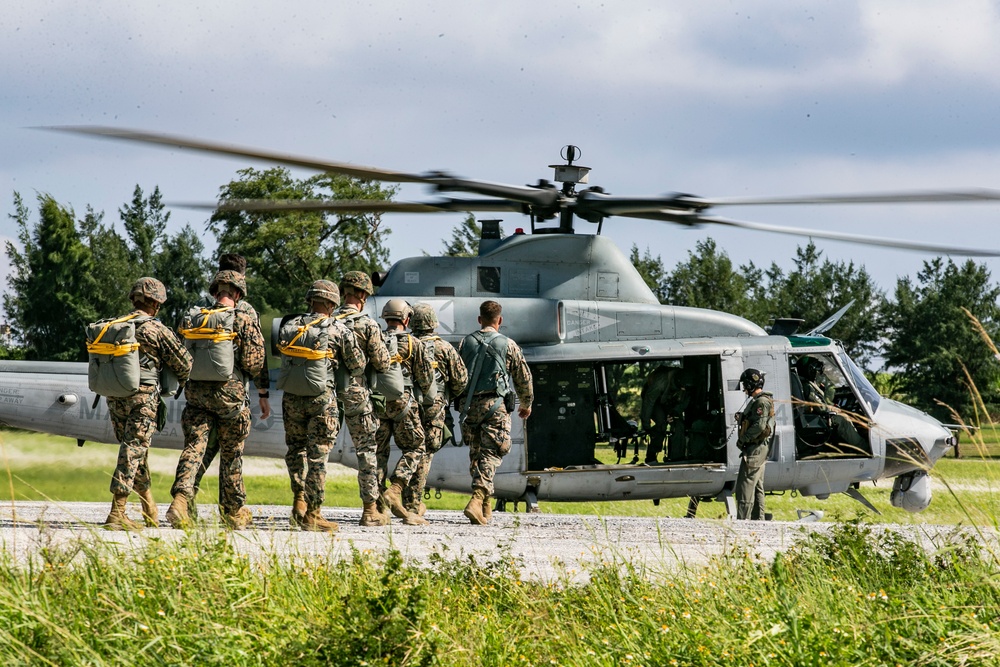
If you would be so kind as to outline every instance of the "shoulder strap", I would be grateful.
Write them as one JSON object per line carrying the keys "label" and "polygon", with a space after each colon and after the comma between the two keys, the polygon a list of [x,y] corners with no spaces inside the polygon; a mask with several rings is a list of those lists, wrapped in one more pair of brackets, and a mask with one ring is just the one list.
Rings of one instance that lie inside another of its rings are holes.
{"label": "shoulder strap", "polygon": [[478,351],[469,375],[470,379],[467,388],[466,396],[461,415],[461,420],[464,421],[471,405],[474,389],[482,370],[482,363],[489,349],[489,344],[499,333],[495,332],[485,335],[477,335],[483,332],[474,332],[471,336],[477,339],[480,343],[481,347]]}
{"label": "shoulder strap", "polygon": [[287,345],[278,344],[279,351],[289,356],[311,360],[317,360],[329,358],[333,358],[334,354],[332,349],[322,350],[315,350],[311,348],[295,345],[299,338],[306,333],[308,329],[329,318],[329,316],[323,315],[306,324],[298,326],[298,332]]}
{"label": "shoulder strap", "polygon": [[93,343],[87,343],[87,349],[88,353],[95,354],[103,354],[115,356],[123,356],[139,349],[140,346],[138,342],[120,344],[112,343],[104,343],[100,342],[103,337],[112,325],[126,322],[140,316],[136,312],[131,314],[111,320],[106,323]]}

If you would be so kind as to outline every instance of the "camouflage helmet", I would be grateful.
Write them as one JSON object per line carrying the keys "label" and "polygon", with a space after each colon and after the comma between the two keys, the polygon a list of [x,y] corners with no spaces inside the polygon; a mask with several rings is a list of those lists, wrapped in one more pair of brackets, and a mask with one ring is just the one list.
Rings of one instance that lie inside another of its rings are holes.
{"label": "camouflage helmet", "polygon": [[381,315],[382,319],[390,319],[402,321],[408,320],[414,311],[404,299],[394,298],[386,302]]}
{"label": "camouflage helmet", "polygon": [[434,309],[430,304],[424,303],[419,303],[414,306],[410,321],[410,326],[413,331],[432,331],[440,324]]}
{"label": "camouflage helmet", "polygon": [[764,387],[764,373],[754,368],[747,368],[742,373],[739,380],[739,386],[748,394]]}
{"label": "camouflage helmet", "polygon": [[363,291],[368,295],[374,294],[374,287],[370,276],[362,271],[348,271],[342,278],[340,282],[340,288],[343,293],[345,287],[351,287]]}
{"label": "camouflage helmet", "polygon": [[229,284],[235,286],[241,293],[241,297],[245,298],[247,295],[247,289],[245,277],[237,271],[231,270],[219,271],[215,276],[209,287],[209,293],[214,297],[219,290],[221,284]]}
{"label": "camouflage helmet", "polygon": [[318,280],[313,282],[306,294],[305,300],[307,304],[311,304],[315,299],[324,299],[333,303],[335,307],[339,306],[341,302],[340,292],[337,285],[328,280]]}
{"label": "camouflage helmet", "polygon": [[146,301],[153,301],[159,304],[163,304],[167,299],[166,289],[163,283],[155,278],[151,277],[141,277],[133,285],[128,296],[130,301],[135,302],[137,298]]}

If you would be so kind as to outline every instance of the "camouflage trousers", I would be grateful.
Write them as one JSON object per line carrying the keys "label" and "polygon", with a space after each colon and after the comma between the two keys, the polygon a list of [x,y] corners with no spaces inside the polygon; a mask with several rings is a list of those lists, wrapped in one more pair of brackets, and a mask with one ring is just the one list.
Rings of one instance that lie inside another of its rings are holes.
{"label": "camouflage trousers", "polygon": [[222,415],[209,407],[192,404],[189,400],[182,413],[182,427],[184,434],[185,444],[178,463],[171,495],[182,493],[189,499],[193,497],[195,479],[202,464],[212,428],[217,429],[220,456],[219,505],[225,513],[234,514],[246,503],[246,494],[242,474],[242,459],[245,440],[250,431],[252,418],[249,407],[245,405],[234,415],[231,409],[226,409]]}
{"label": "camouflage trousers", "polygon": [[375,503],[379,496],[377,456],[377,447],[375,437],[379,420],[375,417],[367,388],[354,384],[338,393],[343,404],[344,419],[354,445],[358,462],[358,472],[359,494],[363,504]]}
{"label": "camouflage trousers", "polygon": [[285,457],[293,495],[304,495],[309,508],[318,508],[323,504],[325,497],[326,465],[339,431],[339,413],[333,392],[329,390],[318,396],[300,396],[284,393],[282,401],[282,410],[287,450]]}
{"label": "camouflage trousers", "polygon": [[444,398],[438,397],[431,407],[421,409],[421,424],[424,430],[424,451],[409,483],[404,489],[403,498],[403,504],[409,508],[416,508],[420,503],[426,485],[434,454],[442,448],[445,423],[445,415],[448,408],[447,403]]}
{"label": "camouflage trousers", "polygon": [[769,449],[767,442],[753,445],[749,445],[741,452],[741,461],[735,488],[735,492],[737,503],[737,519],[763,520],[765,511],[764,471]]}
{"label": "camouflage trousers", "polygon": [[508,453],[511,447],[510,431],[511,427],[511,419],[502,402],[493,414],[485,418],[497,400],[495,396],[473,397],[466,420],[462,425],[463,440],[469,445],[470,467],[470,474],[472,478],[472,489],[483,489],[488,496],[493,496],[495,472],[502,462],[502,457]]}
{"label": "camouflage trousers", "polygon": [[[392,483],[398,482],[406,488],[415,473],[424,454],[424,432],[417,403],[407,391],[402,398],[386,403],[386,416],[379,419],[379,425],[375,435],[377,464],[379,472],[379,488],[384,488],[386,479]],[[390,438],[394,440],[402,455],[391,474],[388,473],[388,462],[390,450]]]}
{"label": "camouflage trousers", "polygon": [[156,415],[160,397],[155,386],[141,387],[138,393],[130,397],[116,398],[107,398],[108,408],[116,439],[120,446],[116,467],[111,480],[110,491],[113,495],[129,495],[133,489],[141,492],[150,488],[150,477],[147,462],[149,448],[156,425]]}

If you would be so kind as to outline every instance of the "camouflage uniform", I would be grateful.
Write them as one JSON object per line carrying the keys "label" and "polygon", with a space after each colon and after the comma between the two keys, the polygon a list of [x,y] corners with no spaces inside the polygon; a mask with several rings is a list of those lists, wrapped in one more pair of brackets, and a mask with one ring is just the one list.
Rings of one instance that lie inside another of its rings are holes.
{"label": "camouflage uniform", "polygon": [[[196,474],[194,482],[194,492],[196,495],[200,488],[202,478],[218,454],[219,450],[218,434],[214,433],[209,437],[202,462]],[[266,361],[266,349],[265,352],[265,361],[260,371],[253,379],[253,383],[259,392],[269,390],[270,380],[269,370]],[[235,306],[236,312],[244,312],[257,323],[258,328],[260,328],[260,318],[258,314],[250,303],[241,299]],[[205,296],[198,305],[208,308],[214,304],[214,299]]]}
{"label": "camouflage uniform", "polygon": [[760,392],[751,398],[740,415],[739,437],[736,444],[741,453],[741,462],[735,489],[737,501],[737,518],[759,520],[764,519],[765,507],[765,498],[763,480],[765,467],[774,430],[774,410],[772,393]]}
{"label": "camouflage uniform", "polygon": [[[496,470],[511,447],[511,417],[502,400],[493,414],[487,418],[497,399],[496,392],[484,392],[473,396],[462,427],[463,441],[469,443],[470,469],[473,490],[482,490],[487,498],[493,495],[493,483]],[[530,407],[533,400],[532,376],[520,347],[512,340],[507,338],[506,367],[521,406]],[[469,334],[459,347],[459,352],[467,368],[472,368],[472,362],[462,351],[473,334]],[[486,328],[477,332],[488,335],[497,333],[494,328]],[[470,372],[468,391],[475,391],[474,382]]]}
{"label": "camouflage uniform", "polygon": [[[295,496],[303,495],[309,508],[318,508],[324,503],[325,495],[326,463],[339,431],[339,415],[335,386],[335,372],[340,363],[351,377],[360,376],[364,371],[366,360],[354,337],[348,329],[338,322],[329,328],[329,349],[334,351],[334,358],[328,360],[328,389],[318,396],[300,396],[284,391],[282,399],[282,411],[287,449],[285,460],[289,473],[291,489]],[[307,316],[310,321],[322,317],[318,312]]]}
{"label": "camouflage uniform", "polygon": [[684,413],[691,399],[686,389],[680,382],[680,369],[660,366],[649,373],[642,388],[640,421],[649,438],[645,459],[646,463],[656,462],[658,454],[663,450],[663,442],[667,435],[668,424],[670,428],[669,450],[666,460],[681,461],[685,455],[686,445]]}
{"label": "camouflage uniform", "polygon": [[[415,391],[408,386],[400,398],[386,402],[384,415],[377,415],[379,423],[375,436],[376,446],[376,456],[379,473],[379,489],[383,488],[386,477],[392,482],[398,482],[405,488],[413,477],[425,452],[424,443],[425,435]],[[429,394],[434,378],[433,360],[426,356],[424,347],[417,339],[400,329],[398,334],[387,330],[386,335],[395,335],[404,375],[408,374],[421,395]],[[391,437],[403,453],[390,477],[387,470]]]}
{"label": "camouflage uniform", "polygon": [[415,332],[418,338],[426,346],[433,345],[435,370],[438,386],[438,394],[429,406],[420,405],[421,422],[424,430],[425,450],[416,470],[405,490],[403,498],[404,505],[412,511],[416,511],[421,501],[434,454],[441,449],[446,416],[451,397],[461,395],[465,390],[468,379],[467,369],[458,353],[452,345],[431,332]]}
{"label": "camouflage uniform", "polygon": [[[375,434],[378,426],[378,421],[374,414],[367,380],[364,375],[352,379],[348,387],[339,392],[339,398],[344,410],[345,421],[355,447],[358,461],[358,477],[360,498],[364,504],[375,503],[379,497]],[[359,311],[355,306],[345,303],[336,311],[334,316],[345,323],[354,333],[359,347],[374,370],[381,372],[388,370],[390,363],[389,353],[382,338],[380,328],[374,320],[363,314],[358,317]]]}
{"label": "camouflage uniform", "polygon": [[[245,503],[246,495],[242,477],[242,458],[244,443],[250,431],[251,419],[245,378],[258,376],[265,361],[265,353],[263,337],[257,320],[244,311],[235,310],[233,328],[236,335],[234,340],[236,372],[225,382],[191,381],[186,388],[187,402],[182,414],[185,445],[180,457],[171,495],[183,494],[189,500],[194,494],[194,482],[205,453],[211,429],[217,429],[220,454],[219,506],[225,514],[234,515]],[[212,307],[223,307],[217,301]]]}
{"label": "camouflage uniform", "polygon": [[[108,397],[107,403],[116,439],[121,443],[116,467],[109,488],[113,495],[129,495],[134,488],[138,493],[150,489],[150,478],[147,463],[148,450],[155,425],[160,398],[158,384],[143,384],[135,395],[120,398]],[[165,365],[177,375],[178,381],[182,384],[187,381],[193,359],[172,331],[156,319],[150,319],[136,326],[136,340],[140,345],[139,352],[145,364],[150,364],[158,371]],[[137,310],[133,313],[138,316],[149,316],[143,310]]]}

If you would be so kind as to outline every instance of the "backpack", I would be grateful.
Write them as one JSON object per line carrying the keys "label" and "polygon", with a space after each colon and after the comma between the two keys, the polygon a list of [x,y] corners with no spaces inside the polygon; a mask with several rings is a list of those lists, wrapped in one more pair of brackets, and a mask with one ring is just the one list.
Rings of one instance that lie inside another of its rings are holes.
{"label": "backpack", "polygon": [[503,402],[509,413],[514,408],[514,394],[511,380],[508,374],[506,361],[508,337],[498,333],[485,334],[481,331],[466,336],[461,346],[460,355],[469,371],[469,381],[461,414],[462,422],[465,422],[473,397],[482,394],[494,394],[498,397],[484,419],[489,419]]}
{"label": "backpack", "polygon": [[139,315],[135,313],[118,318],[108,318],[85,326],[87,352],[89,357],[88,370],[88,386],[94,393],[108,397],[125,397],[135,394],[144,380],[156,382],[156,371],[145,368],[139,353],[140,346],[135,337],[136,327],[154,318],[148,315]]}
{"label": "backpack", "polygon": [[432,336],[427,338],[417,339],[424,344],[424,355],[431,360],[431,364],[433,371],[431,387],[429,391],[424,394],[415,384],[414,392],[418,400],[422,406],[430,406],[439,395],[443,395],[447,392],[446,381],[439,367],[436,352],[436,341],[443,340],[437,336]]}
{"label": "backpack", "polygon": [[284,322],[279,329],[279,338],[277,346],[281,354],[281,365],[276,387],[290,394],[302,396],[318,396],[327,390],[330,375],[328,371],[329,361],[335,354],[329,347],[329,329],[335,323],[329,316],[323,315],[313,319],[306,315],[297,315]]}
{"label": "backpack", "polygon": [[223,382],[228,380],[235,372],[235,347],[233,341],[236,336],[234,329],[235,316],[233,307],[205,308],[194,306],[183,317],[178,330],[193,360],[190,376],[190,380],[200,381]]}
{"label": "backpack", "polygon": [[[370,366],[366,372],[367,381],[371,391],[382,395],[387,400],[397,400],[403,396],[406,387],[402,372],[395,336],[388,336],[381,332],[390,357],[390,368],[384,373],[374,372]],[[356,330],[358,322],[367,315],[360,312],[353,313],[342,313],[335,315],[335,319],[343,323],[352,333]],[[337,376],[337,384],[339,390],[348,387],[349,380],[345,369],[338,367]]]}

